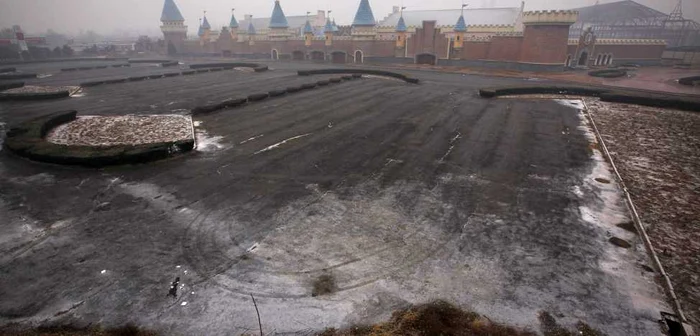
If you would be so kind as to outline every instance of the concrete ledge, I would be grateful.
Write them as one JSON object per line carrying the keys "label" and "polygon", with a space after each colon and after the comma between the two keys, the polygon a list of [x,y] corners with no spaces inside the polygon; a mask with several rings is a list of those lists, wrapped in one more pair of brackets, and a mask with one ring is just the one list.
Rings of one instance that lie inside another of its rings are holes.
{"label": "concrete ledge", "polygon": [[342,78],[332,78],[328,80],[332,83],[338,83],[342,82]]}
{"label": "concrete ledge", "polygon": [[129,59],[124,57],[103,57],[105,58],[98,57],[91,57],[85,58],[77,57],[75,58],[69,58],[47,59],[43,60],[23,61],[12,61],[0,62],[0,64],[7,65],[29,64],[42,63],[70,62],[81,61],[123,61]]}
{"label": "concrete ledge", "polygon": [[406,75],[394,72],[381,70],[367,69],[319,69],[317,70],[308,70],[298,71],[298,75],[303,76],[315,75],[324,74],[351,74],[354,76],[360,76],[363,74],[381,76],[395,78],[403,80],[410,83],[417,83],[420,81],[418,79],[410,77]]}
{"label": "concrete ledge", "polygon": [[600,97],[601,101],[632,104],[655,107],[684,110],[694,112],[700,111],[700,98],[677,96],[670,95],[662,92],[634,91],[611,88],[605,88],[589,86],[517,86],[490,88],[479,89],[480,97],[489,98],[508,95],[549,94],[576,95]]}
{"label": "concrete ledge", "polygon": [[1,73],[0,76],[0,80],[9,80],[20,79],[37,78],[37,74],[35,73]]}
{"label": "concrete ledge", "polygon": [[12,67],[8,67],[6,68],[0,68],[0,73],[11,73],[16,71],[16,68]]}
{"label": "concrete ledge", "polygon": [[143,163],[166,158],[179,151],[188,151],[194,149],[194,139],[188,140],[142,145],[128,145],[101,147],[60,145],[47,142],[44,138],[50,130],[62,124],[75,120],[77,111],[64,111],[37,118],[11,128],[4,143],[4,148],[15,154],[36,161],[57,164],[86,166],[95,168],[104,166]]}
{"label": "concrete ledge", "polygon": [[269,94],[267,93],[259,93],[255,94],[252,94],[248,96],[248,101],[254,102],[255,101],[260,101],[269,98]]}
{"label": "concrete ledge", "polygon": [[0,93],[0,101],[25,101],[44,100],[65,98],[70,96],[70,91],[64,91],[39,93]]}
{"label": "concrete ledge", "polygon": [[268,92],[269,96],[271,97],[275,97],[283,95],[287,93],[287,90],[282,89],[280,90],[273,90]]}

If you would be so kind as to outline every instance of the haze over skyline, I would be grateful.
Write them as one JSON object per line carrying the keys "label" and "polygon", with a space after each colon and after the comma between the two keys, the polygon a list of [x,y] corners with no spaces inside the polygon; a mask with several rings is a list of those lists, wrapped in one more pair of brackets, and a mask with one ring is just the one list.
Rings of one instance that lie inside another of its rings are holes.
{"label": "haze over skyline", "polygon": [[[110,34],[120,31],[156,36],[160,34],[159,29],[163,0],[0,0],[0,27],[9,27],[15,24],[21,25],[25,32],[40,34],[49,29],[64,33],[74,34],[82,30],[91,30],[103,34]],[[251,14],[255,17],[270,17],[274,1],[200,0],[175,0],[183,15],[189,28],[189,34],[195,34],[202,12],[206,10],[208,19],[214,29],[228,24],[232,8],[236,9],[235,13],[238,20],[242,20],[245,14]],[[288,16],[305,15],[306,11],[315,14],[317,10],[333,10],[332,15],[339,25],[346,25],[351,23],[360,0],[281,0],[282,8]],[[381,20],[392,11],[392,7],[402,5],[409,10],[422,10],[459,8],[462,2],[454,0],[435,0],[428,2],[424,0],[370,0],[376,20]],[[560,1],[536,0],[526,0],[526,10],[557,9],[568,9],[596,4],[594,0],[564,0]],[[488,7],[520,7],[520,0],[475,0],[466,2],[473,8]],[[677,0],[637,0],[637,2],[666,13],[672,11],[676,4]],[[684,17],[700,21],[700,1],[684,1]],[[616,2],[616,0],[604,0],[600,3]]]}

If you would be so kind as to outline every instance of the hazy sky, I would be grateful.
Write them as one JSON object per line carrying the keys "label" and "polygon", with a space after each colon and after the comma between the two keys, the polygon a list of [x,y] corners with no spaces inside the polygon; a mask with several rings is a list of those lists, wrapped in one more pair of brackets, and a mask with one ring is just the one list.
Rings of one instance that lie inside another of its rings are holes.
{"label": "hazy sky", "polygon": [[[8,27],[14,24],[20,24],[27,33],[39,33],[51,28],[60,32],[76,33],[81,29],[95,31],[99,33],[111,33],[117,30],[123,30],[153,35],[158,34],[159,20],[164,0],[0,0],[0,27]],[[228,24],[231,8],[236,8],[236,16],[240,21],[246,13],[259,17],[269,17],[275,0],[175,0],[185,18],[191,35],[195,32],[203,10],[207,10],[207,16],[213,27],[218,28]],[[303,15],[308,11],[314,13],[318,10],[333,10],[332,15],[339,24],[349,24],[352,20],[360,0],[280,0],[286,15]],[[376,20],[380,20],[390,13],[393,6],[403,4],[408,10],[460,8],[461,0],[370,0]],[[565,9],[595,4],[595,0],[526,0],[526,10],[544,9]],[[497,7],[519,6],[521,0],[464,0],[472,7],[492,6]],[[675,6],[677,0],[638,0],[636,1],[666,13],[670,12]],[[700,21],[700,0],[685,0],[684,5],[684,13],[686,17]],[[602,0],[601,3],[613,2],[616,0]]]}

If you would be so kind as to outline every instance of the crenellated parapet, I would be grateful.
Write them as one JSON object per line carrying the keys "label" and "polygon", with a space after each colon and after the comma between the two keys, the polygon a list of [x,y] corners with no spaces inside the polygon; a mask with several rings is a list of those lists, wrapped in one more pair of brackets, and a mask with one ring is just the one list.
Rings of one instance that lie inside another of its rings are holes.
{"label": "crenellated parapet", "polygon": [[549,11],[545,10],[546,11],[531,11],[523,13],[523,25],[573,25],[578,19],[578,11],[568,10],[553,10]]}

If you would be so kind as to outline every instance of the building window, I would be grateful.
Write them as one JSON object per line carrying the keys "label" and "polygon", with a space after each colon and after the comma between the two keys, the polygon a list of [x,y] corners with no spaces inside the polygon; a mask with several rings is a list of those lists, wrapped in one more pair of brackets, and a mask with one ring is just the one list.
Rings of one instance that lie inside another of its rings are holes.
{"label": "building window", "polygon": [[456,38],[457,41],[460,41],[460,37],[459,34]]}

